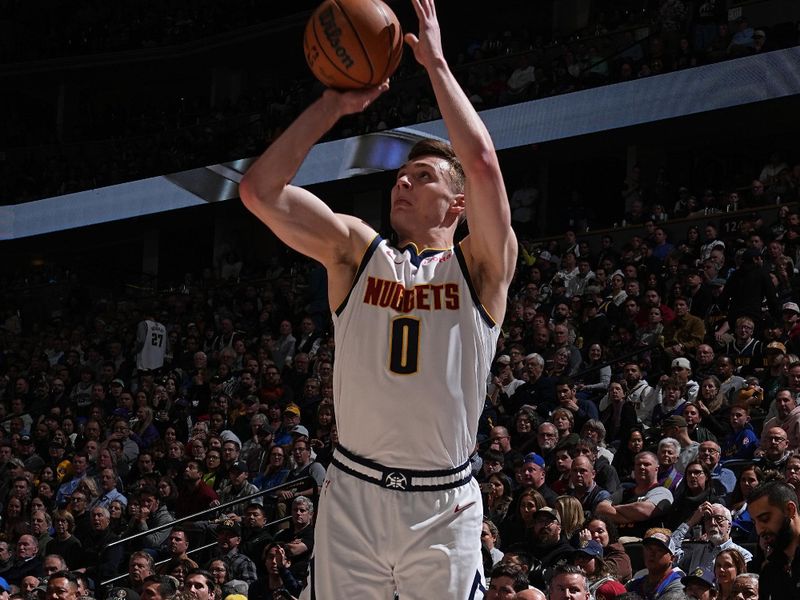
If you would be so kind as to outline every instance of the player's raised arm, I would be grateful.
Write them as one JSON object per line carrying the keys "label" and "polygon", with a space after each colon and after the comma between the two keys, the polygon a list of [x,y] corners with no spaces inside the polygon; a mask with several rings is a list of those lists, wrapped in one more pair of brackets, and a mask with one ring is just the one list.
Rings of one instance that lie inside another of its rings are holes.
{"label": "player's raised arm", "polygon": [[470,234],[462,246],[481,301],[497,320],[501,321],[504,315],[507,289],[513,275],[517,253],[517,243],[511,227],[510,207],[493,143],[487,130],[450,70],[443,55],[440,30],[433,0],[411,0],[420,22],[418,35],[406,34],[405,39],[414,52],[416,59],[427,71],[453,147],[463,166],[466,175],[465,204]]}
{"label": "player's raised arm", "polygon": [[246,173],[240,185],[240,196],[245,206],[268,226],[282,241],[294,249],[319,261],[329,269],[352,261],[363,248],[369,228],[354,218],[335,214],[325,203],[313,194],[290,183],[311,148],[342,116],[363,110],[389,87],[387,82],[377,87],[340,93],[329,89],[300,115],[278,139],[274,141]]}

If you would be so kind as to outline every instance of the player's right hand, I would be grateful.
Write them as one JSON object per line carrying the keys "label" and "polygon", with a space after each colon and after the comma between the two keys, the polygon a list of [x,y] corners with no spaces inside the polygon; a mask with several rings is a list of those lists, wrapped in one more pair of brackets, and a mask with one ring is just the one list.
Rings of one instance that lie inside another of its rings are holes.
{"label": "player's right hand", "polygon": [[347,115],[362,112],[382,94],[389,89],[389,79],[377,86],[367,88],[339,91],[328,87],[323,94],[323,100],[329,102],[332,110],[335,110],[339,117]]}

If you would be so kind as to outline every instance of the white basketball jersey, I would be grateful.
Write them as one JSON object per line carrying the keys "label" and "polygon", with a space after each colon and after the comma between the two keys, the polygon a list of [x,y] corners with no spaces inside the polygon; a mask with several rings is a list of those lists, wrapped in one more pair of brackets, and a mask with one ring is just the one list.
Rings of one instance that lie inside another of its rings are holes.
{"label": "white basketball jersey", "polygon": [[168,343],[166,329],[164,325],[158,322],[151,320],[145,320],[144,344],[137,358],[137,370],[154,370],[159,369],[163,366],[167,343]]}
{"label": "white basketball jersey", "polygon": [[465,463],[474,449],[479,418],[485,401],[487,377],[496,346],[499,328],[477,300],[460,248],[424,251],[419,255],[413,245],[398,251],[377,235],[365,253],[350,293],[334,315],[336,354],[334,373],[335,410],[340,442],[346,449],[384,465],[410,469],[432,470],[450,468]]}

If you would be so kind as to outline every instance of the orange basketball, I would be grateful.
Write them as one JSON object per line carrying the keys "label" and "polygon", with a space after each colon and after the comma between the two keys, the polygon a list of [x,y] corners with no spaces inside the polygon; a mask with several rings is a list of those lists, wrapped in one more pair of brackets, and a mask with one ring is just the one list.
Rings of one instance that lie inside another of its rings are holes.
{"label": "orange basketball", "polygon": [[328,87],[339,89],[354,89],[378,85],[391,76],[399,64],[402,55],[403,39],[402,30],[394,12],[381,0],[325,0],[313,13],[306,26],[304,40],[304,48],[306,59],[315,77]]}

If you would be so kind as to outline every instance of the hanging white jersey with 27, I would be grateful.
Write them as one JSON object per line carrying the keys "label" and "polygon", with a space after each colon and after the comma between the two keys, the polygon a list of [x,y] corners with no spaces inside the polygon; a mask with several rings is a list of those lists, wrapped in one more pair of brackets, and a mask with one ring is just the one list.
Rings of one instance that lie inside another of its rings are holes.
{"label": "hanging white jersey with 27", "polygon": [[168,341],[166,329],[164,325],[158,322],[149,319],[142,322],[145,326],[144,337],[144,344],[136,360],[138,370],[153,370],[160,369],[163,365]]}

